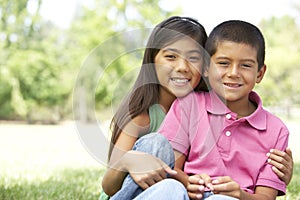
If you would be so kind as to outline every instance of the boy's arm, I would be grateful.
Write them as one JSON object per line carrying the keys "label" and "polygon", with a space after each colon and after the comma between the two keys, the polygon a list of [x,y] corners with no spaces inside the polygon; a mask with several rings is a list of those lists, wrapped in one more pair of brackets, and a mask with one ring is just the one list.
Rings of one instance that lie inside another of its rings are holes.
{"label": "boy's arm", "polygon": [[203,196],[205,186],[205,182],[200,175],[192,175],[190,176],[186,174],[183,170],[185,161],[186,161],[186,156],[183,154],[175,150],[174,149],[175,159],[175,165],[174,170],[178,173],[176,174],[171,177],[181,182],[185,187],[186,188],[190,199],[201,199]]}
{"label": "boy's arm", "polygon": [[171,177],[179,181],[180,181],[186,188],[188,184],[188,180],[189,176],[184,172],[183,171],[184,165],[186,158],[187,157],[183,154],[175,150],[174,151],[175,159],[175,163],[174,170],[177,171],[177,174]]}

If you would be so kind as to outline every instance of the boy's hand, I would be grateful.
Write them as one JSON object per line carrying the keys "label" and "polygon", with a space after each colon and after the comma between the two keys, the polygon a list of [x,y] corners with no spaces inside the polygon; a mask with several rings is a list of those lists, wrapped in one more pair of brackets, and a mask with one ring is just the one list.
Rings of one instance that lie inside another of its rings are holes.
{"label": "boy's hand", "polygon": [[269,153],[267,153],[268,159],[269,157],[268,162],[269,164],[273,165],[272,169],[278,176],[280,178],[288,185],[292,177],[293,169],[293,164],[294,166],[293,160],[292,153],[290,149],[291,148],[287,148],[285,152],[275,149],[271,149]]}
{"label": "boy's hand", "polygon": [[188,178],[187,190],[189,195],[190,199],[194,200],[201,199],[203,198],[203,194],[205,190],[206,187],[210,189],[212,189],[211,178],[206,174],[196,174],[198,175],[193,175]]}
{"label": "boy's hand", "polygon": [[233,197],[240,199],[241,193],[240,185],[238,183],[231,179],[231,177],[227,176],[222,176],[224,177],[220,177],[212,181],[213,188],[213,192],[216,194],[220,194]]}

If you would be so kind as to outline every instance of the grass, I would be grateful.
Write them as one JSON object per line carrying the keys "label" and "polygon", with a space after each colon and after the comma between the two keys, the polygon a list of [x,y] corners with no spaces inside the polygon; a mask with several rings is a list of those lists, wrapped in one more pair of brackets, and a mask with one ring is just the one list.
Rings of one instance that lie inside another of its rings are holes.
{"label": "grass", "polygon": [[[105,170],[97,168],[82,168],[78,169],[67,168],[59,170],[55,170],[49,178],[45,179],[41,176],[30,180],[27,178],[14,178],[0,177],[0,200],[17,200],[21,199],[40,200],[52,199],[59,200],[94,200],[98,199],[101,180],[101,176]],[[285,196],[276,198],[279,200],[300,200],[300,163],[296,163],[295,165],[293,178],[287,189],[287,193]]]}
{"label": "grass", "polygon": [[291,181],[287,188],[287,192],[285,196],[281,197],[279,197],[276,199],[283,200],[300,200],[300,163],[295,163],[294,167],[293,176]]}
{"label": "grass", "polygon": [[98,199],[99,195],[99,191],[101,180],[101,175],[103,171],[96,168],[92,169],[90,168],[86,169],[86,168],[77,169],[65,168],[66,169],[58,170],[54,171],[52,176],[51,176],[45,180],[43,177],[38,177],[32,180],[28,180],[27,178],[20,178],[16,179],[14,178],[0,177],[0,200],[17,200],[21,199],[36,200],[45,200],[49,199],[62,200],[93,200]]}

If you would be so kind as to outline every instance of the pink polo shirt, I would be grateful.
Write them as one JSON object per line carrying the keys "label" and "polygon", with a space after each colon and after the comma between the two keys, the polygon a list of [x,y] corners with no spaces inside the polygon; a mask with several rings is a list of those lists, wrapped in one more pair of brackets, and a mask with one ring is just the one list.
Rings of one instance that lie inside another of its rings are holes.
{"label": "pink polo shirt", "polygon": [[241,188],[253,194],[256,186],[267,186],[278,190],[280,195],[285,194],[286,186],[271,169],[271,165],[267,163],[267,158],[266,154],[272,148],[283,150],[287,147],[289,132],[287,128],[281,120],[269,112],[263,109],[261,100],[255,92],[250,92],[249,99],[257,104],[257,110],[249,116],[237,119],[237,114],[230,111],[214,92],[196,92],[175,101],[169,111],[158,132],[166,136],[171,143],[174,149],[186,155],[187,159],[184,168],[185,173],[190,174],[196,174],[205,173],[214,178],[221,176],[229,176],[235,181],[240,184]]}

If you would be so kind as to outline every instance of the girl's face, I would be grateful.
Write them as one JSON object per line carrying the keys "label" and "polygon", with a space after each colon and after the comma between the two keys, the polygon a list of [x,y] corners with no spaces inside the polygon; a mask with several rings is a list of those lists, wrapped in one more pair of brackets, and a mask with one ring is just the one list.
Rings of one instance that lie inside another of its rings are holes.
{"label": "girl's face", "polygon": [[[157,75],[160,85],[160,93],[167,94],[177,97],[182,97],[186,95],[192,91],[197,86],[201,79],[201,75],[202,67],[203,63],[202,52],[199,45],[196,41],[189,37],[184,37],[179,40],[162,48],[158,53],[155,58],[155,66]],[[162,98],[165,96],[161,96]]]}

